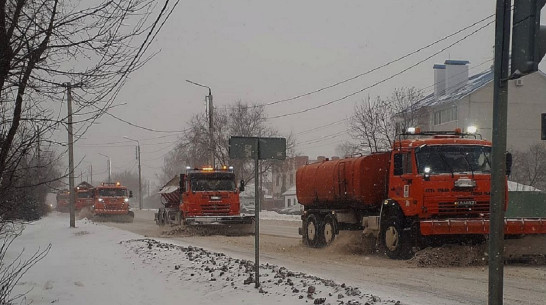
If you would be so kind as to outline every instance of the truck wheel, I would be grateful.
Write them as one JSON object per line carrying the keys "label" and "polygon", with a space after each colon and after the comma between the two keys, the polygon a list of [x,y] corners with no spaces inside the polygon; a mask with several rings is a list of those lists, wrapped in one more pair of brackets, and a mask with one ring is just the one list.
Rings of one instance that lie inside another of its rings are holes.
{"label": "truck wheel", "polygon": [[319,230],[319,223],[317,218],[316,215],[312,214],[307,217],[307,218],[304,229],[304,236],[306,243],[311,247],[315,247],[313,248],[319,247],[319,241],[320,237]]}
{"label": "truck wheel", "polygon": [[388,218],[382,227],[381,234],[382,238],[382,242],[386,250],[386,253],[389,258],[396,259],[409,259],[413,255],[411,247],[411,243],[409,234],[403,230],[403,217],[394,215]]}
{"label": "truck wheel", "polygon": [[324,219],[324,220],[322,224],[323,226],[321,230],[323,239],[322,241],[325,247],[329,245],[334,241],[335,237],[335,229],[334,220],[332,216],[331,215],[327,215]]}

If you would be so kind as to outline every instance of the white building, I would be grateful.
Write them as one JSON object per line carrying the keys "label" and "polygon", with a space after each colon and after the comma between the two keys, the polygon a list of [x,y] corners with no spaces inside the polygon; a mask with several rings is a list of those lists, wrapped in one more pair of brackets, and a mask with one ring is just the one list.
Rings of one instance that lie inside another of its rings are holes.
{"label": "white building", "polygon": [[286,208],[292,206],[299,204],[298,203],[296,195],[296,187],[295,185],[291,187],[285,192],[281,194],[284,199],[284,207]]}
{"label": "white building", "polygon": [[[486,139],[492,140],[493,96],[493,71],[489,69],[469,77],[468,67],[469,61],[451,60],[446,60],[443,65],[434,65],[434,92],[414,104],[414,109],[418,114],[419,127],[423,130],[435,131],[440,130],[453,130],[458,127],[464,130],[471,125],[478,127],[478,132]],[[515,80],[509,80],[508,91],[508,117],[507,148],[512,151],[518,150],[522,151],[527,150],[529,146],[541,142],[541,113],[546,113],[546,75],[540,71]]]}

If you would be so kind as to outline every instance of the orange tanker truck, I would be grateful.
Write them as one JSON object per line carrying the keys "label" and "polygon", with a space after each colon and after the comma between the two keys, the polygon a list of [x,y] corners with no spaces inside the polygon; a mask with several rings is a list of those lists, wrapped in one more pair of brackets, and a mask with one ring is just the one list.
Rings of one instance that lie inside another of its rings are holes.
{"label": "orange tanker truck", "polygon": [[130,211],[129,200],[132,196],[132,191],[128,191],[127,187],[122,186],[120,182],[114,183],[103,183],[93,189],[93,202],[92,211],[94,216],[93,219],[99,221],[104,220],[104,221],[127,222],[133,222],[134,216],[134,212]]}
{"label": "orange tanker truck", "polygon": [[[331,243],[340,230],[362,230],[364,235],[376,237],[390,258],[408,258],[412,256],[414,246],[422,246],[434,240],[462,239],[479,240],[489,233],[489,219],[491,163],[490,158],[492,144],[472,134],[462,133],[459,129],[453,132],[423,132],[413,129],[411,133],[402,134],[394,143],[391,151],[371,154],[366,156],[328,161],[306,165],[297,170],[296,179],[298,202],[304,206],[300,231],[304,243],[312,247],[322,247]],[[534,218],[505,219],[505,235],[546,234],[546,219]],[[507,161],[507,173],[512,164]]]}
{"label": "orange tanker truck", "polygon": [[156,223],[161,226],[167,224],[185,225],[207,227],[214,227],[237,234],[244,233],[252,233],[254,228],[253,224],[254,216],[242,215],[240,209],[239,192],[244,190],[244,182],[237,188],[235,180],[235,175],[231,167],[224,166],[220,169],[209,168],[186,168],[186,173],[174,178],[159,191],[164,207],[159,209],[155,216]]}

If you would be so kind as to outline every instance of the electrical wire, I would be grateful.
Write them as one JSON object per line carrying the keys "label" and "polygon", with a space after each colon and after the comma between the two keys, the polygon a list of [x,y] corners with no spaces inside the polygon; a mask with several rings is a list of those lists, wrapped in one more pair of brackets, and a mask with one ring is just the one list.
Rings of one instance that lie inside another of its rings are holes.
{"label": "electrical wire", "polygon": [[[338,86],[345,83],[352,81],[382,69],[418,53],[444,41],[465,31],[495,16],[495,14],[492,14],[454,32],[426,45],[408,53],[386,63],[379,66],[373,68],[367,71],[348,78],[317,89],[288,98],[262,104],[249,106],[247,107],[262,107],[275,105],[277,104],[295,100],[321,92]],[[493,20],[486,25],[488,25],[494,22]]]}
{"label": "electrical wire", "polygon": [[330,105],[344,100],[355,95],[363,92],[385,82],[394,78],[412,69],[426,61],[450,48],[480,31],[484,29],[496,21],[491,21],[475,30],[469,34],[459,39],[453,43],[430,55],[423,59],[388,77],[374,83],[373,84],[359,90],[346,95],[340,98],[315,106],[311,107],[298,111],[275,116],[269,117],[267,118],[268,120],[281,118],[295,115],[318,109],[325,107]]}
{"label": "electrical wire", "polygon": [[[296,144],[299,146],[306,146],[310,144],[320,142],[322,139],[336,137],[344,133],[349,133],[346,129],[345,131],[342,131],[320,136],[320,137],[310,139],[303,142]],[[324,125],[319,126],[312,129],[305,130],[305,133],[308,133],[318,129],[322,128],[343,122],[347,121],[355,117],[355,115]],[[493,60],[494,59],[489,59],[473,67],[472,69],[475,69]],[[490,70],[483,70],[475,75],[477,75],[485,73]],[[421,91],[428,88],[434,87],[435,84],[424,87]],[[462,72],[458,74],[463,74],[467,72]],[[304,134],[304,132],[295,134]],[[314,147],[320,147],[319,145]]]}

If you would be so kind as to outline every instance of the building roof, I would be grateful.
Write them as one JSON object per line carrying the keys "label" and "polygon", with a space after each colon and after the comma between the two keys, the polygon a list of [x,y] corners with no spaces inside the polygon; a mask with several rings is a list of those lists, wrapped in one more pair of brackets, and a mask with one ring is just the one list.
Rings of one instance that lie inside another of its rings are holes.
{"label": "building roof", "polygon": [[465,60],[445,60],[444,64],[455,65],[465,65],[470,63],[469,61]]}
{"label": "building roof", "polygon": [[493,80],[493,70],[489,70],[469,77],[467,84],[459,89],[449,94],[446,94],[436,99],[434,93],[432,93],[422,99],[412,106],[418,108],[437,105],[460,99],[470,94],[483,87]]}
{"label": "building roof", "polygon": [[283,193],[282,192],[282,196],[289,196],[296,195],[296,187],[295,185],[291,187],[288,190]]}
{"label": "building roof", "polygon": [[[459,100],[471,94],[480,89],[489,83],[493,81],[494,76],[493,69],[488,70],[469,77],[467,84],[459,89],[449,94],[442,95],[437,99],[435,98],[434,93],[432,93],[415,103],[415,104],[411,106],[415,109],[422,108],[420,107],[434,106],[453,101]],[[546,74],[540,70],[536,73],[546,78]]]}

